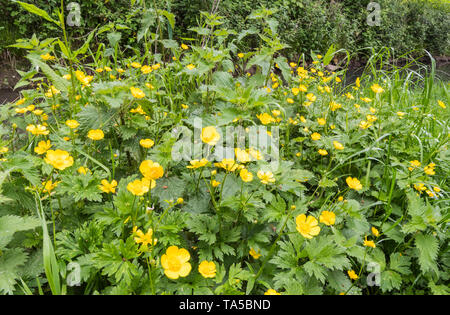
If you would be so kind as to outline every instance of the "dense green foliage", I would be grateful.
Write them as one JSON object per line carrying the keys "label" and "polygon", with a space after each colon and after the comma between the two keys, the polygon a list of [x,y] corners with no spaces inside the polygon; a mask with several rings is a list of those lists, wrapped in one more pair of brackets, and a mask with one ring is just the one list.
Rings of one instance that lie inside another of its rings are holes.
{"label": "dense green foliage", "polygon": [[[201,11],[202,24],[178,41],[170,37],[176,32],[176,16],[164,8],[147,7],[145,1],[134,1],[131,9],[143,15],[136,32],[126,22],[100,25],[74,47],[62,11],[50,13],[22,2],[21,7],[58,28],[46,39],[41,34],[17,41],[14,47],[22,50],[32,66],[20,73],[21,99],[0,107],[0,294],[426,294],[449,294],[450,266],[449,234],[450,210],[450,137],[449,84],[436,78],[435,60],[429,54],[430,67],[408,58],[404,67],[386,62],[395,56],[390,48],[365,50],[370,57],[362,75],[355,80],[348,80],[346,67],[333,71],[326,68],[338,53],[347,65],[353,53],[333,45],[322,51],[304,53],[293,60],[281,55],[288,45],[283,41],[276,9],[254,9],[247,17],[249,27],[234,32],[222,16]],[[251,39],[257,47],[246,50]],[[103,44],[94,40],[104,37]]]}
{"label": "dense green foliage", "polygon": [[[230,0],[215,1],[197,0],[167,0],[157,2],[158,7],[173,13],[176,17],[176,28],[173,35],[178,39],[190,37],[194,34],[190,29],[201,23],[198,12],[211,10],[212,3],[218,3],[216,13],[224,17],[225,26],[234,30],[247,29],[255,25],[247,18],[255,7],[263,6],[277,10],[275,14],[281,39],[290,46],[284,53],[294,57],[312,51],[325,51],[331,44],[361,54],[360,48],[371,47],[378,49],[384,46],[392,47],[398,55],[417,49],[425,49],[435,55],[450,55],[450,7],[446,1],[400,0],[377,0],[381,7],[381,21],[379,26],[369,26],[366,20],[369,13],[367,7],[369,0],[356,1],[350,0],[331,1],[327,0],[244,0],[240,1]],[[80,2],[82,18],[80,27],[68,27],[69,34],[76,42],[81,43],[84,36],[96,27],[110,22],[128,26],[124,43],[137,47],[134,35],[140,30],[140,20],[143,15],[142,11],[130,5],[130,0],[99,1],[85,0]],[[51,23],[29,15],[16,4],[8,0],[1,0],[6,3],[2,9],[6,17],[0,21],[0,51],[19,38],[31,37],[34,32],[42,38],[53,37],[57,28]],[[48,12],[52,12],[61,5],[59,0],[46,1],[34,0],[28,2],[37,5]],[[247,50],[258,46],[258,37],[248,38],[242,49]],[[147,1],[147,7],[153,7],[153,1]]]}

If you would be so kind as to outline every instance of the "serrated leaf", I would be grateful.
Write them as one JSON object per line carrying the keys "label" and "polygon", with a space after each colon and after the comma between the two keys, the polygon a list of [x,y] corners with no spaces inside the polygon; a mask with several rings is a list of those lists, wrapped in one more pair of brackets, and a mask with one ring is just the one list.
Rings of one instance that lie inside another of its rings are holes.
{"label": "serrated leaf", "polygon": [[439,244],[438,246],[438,241],[435,236],[423,234],[418,234],[415,238],[415,245],[418,251],[418,259],[420,267],[422,272],[433,271],[437,272],[436,260],[438,252]]}

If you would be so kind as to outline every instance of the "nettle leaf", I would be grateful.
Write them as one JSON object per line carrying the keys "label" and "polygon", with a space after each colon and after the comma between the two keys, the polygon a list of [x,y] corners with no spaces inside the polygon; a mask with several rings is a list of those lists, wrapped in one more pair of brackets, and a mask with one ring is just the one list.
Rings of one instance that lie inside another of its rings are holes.
{"label": "nettle leaf", "polygon": [[418,253],[418,259],[420,267],[423,272],[433,271],[438,273],[438,269],[436,264],[436,260],[438,252],[439,246],[437,238],[431,235],[419,234],[415,236],[415,245],[417,249]]}
{"label": "nettle leaf", "polygon": [[19,268],[24,265],[28,257],[26,253],[22,249],[16,248],[3,251],[2,255],[0,257],[0,294],[12,294],[14,290],[15,285],[19,276]]}
{"label": "nettle leaf", "polygon": [[21,217],[12,215],[8,215],[0,217],[0,249],[5,248],[12,239],[14,234],[19,231],[23,231],[36,228],[41,224],[38,218],[23,216],[25,217]]}

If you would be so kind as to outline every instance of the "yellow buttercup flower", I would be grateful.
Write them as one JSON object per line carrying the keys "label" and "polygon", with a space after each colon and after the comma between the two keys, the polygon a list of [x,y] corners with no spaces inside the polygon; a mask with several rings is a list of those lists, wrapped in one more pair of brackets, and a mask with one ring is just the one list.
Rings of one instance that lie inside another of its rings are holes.
{"label": "yellow buttercup flower", "polygon": [[275,181],[275,179],[273,173],[270,171],[266,171],[259,170],[261,171],[258,171],[257,175],[261,182],[261,183],[265,184],[274,183]]}
{"label": "yellow buttercup flower", "polygon": [[182,248],[179,249],[177,246],[170,246],[166,251],[166,253],[161,256],[161,264],[164,269],[164,272],[167,277],[174,280],[180,277],[186,277],[190,272],[192,267],[189,262],[190,258],[190,254],[186,249]]}
{"label": "yellow buttercup flower", "polygon": [[146,96],[144,92],[141,89],[133,87],[130,87],[131,95],[132,93],[133,97],[136,97],[134,98],[140,99]]}
{"label": "yellow buttercup flower", "polygon": [[139,170],[140,168],[140,171],[144,177],[150,180],[155,180],[162,177],[164,173],[163,167],[158,163],[151,160],[144,160],[140,165]]}
{"label": "yellow buttercup flower", "polygon": [[141,68],[142,66],[140,63],[136,62],[132,62],[131,65],[133,68]]}
{"label": "yellow buttercup flower", "polygon": [[429,165],[425,166],[424,171],[427,175],[435,175],[435,169],[434,171],[435,165],[434,163],[430,163]]}
{"label": "yellow buttercup flower", "polygon": [[282,294],[273,289],[269,289],[263,294],[266,295],[280,295]]}
{"label": "yellow buttercup flower", "polygon": [[333,144],[336,150],[343,150],[344,148],[344,147],[341,143],[337,141],[333,141]]}
{"label": "yellow buttercup flower", "polygon": [[188,45],[187,45],[183,43],[182,45],[181,43],[181,48],[184,50],[188,50],[189,49]]}
{"label": "yellow buttercup flower", "polygon": [[219,181],[213,180],[212,179],[211,184],[214,188],[215,187],[219,186],[221,183]]}
{"label": "yellow buttercup flower", "polygon": [[70,156],[69,152],[58,149],[56,150],[49,150],[46,152],[46,156],[44,160],[47,163],[51,165],[55,168],[59,170],[63,170],[68,167],[72,166],[74,161],[72,156]]}
{"label": "yellow buttercup flower", "polygon": [[157,241],[157,239],[155,238],[153,238],[153,231],[150,227],[147,232],[147,233],[144,234],[140,229],[138,229],[135,231],[135,235],[134,239],[137,244],[141,244],[144,246],[148,246],[148,244],[152,245],[156,245]]}
{"label": "yellow buttercup flower", "polygon": [[49,60],[53,60],[57,58],[53,56],[52,56],[48,53],[45,54],[40,56],[43,60],[47,61]]}
{"label": "yellow buttercup flower", "polygon": [[239,148],[235,148],[235,155],[237,160],[242,163],[246,163],[251,161],[249,153],[244,150],[243,150]]}
{"label": "yellow buttercup flower", "polygon": [[376,246],[374,242],[375,241],[371,241],[367,240],[367,236],[365,236],[365,239],[363,245],[369,247],[375,248]]}
{"label": "yellow buttercup flower", "polygon": [[346,182],[351,189],[357,190],[361,190],[362,188],[362,186],[360,182],[357,178],[347,177],[346,180]]}
{"label": "yellow buttercup flower", "polygon": [[47,152],[51,147],[52,146],[50,140],[44,141],[44,140],[39,142],[37,147],[34,148],[34,151],[38,154],[43,154]]}
{"label": "yellow buttercup flower", "polygon": [[445,103],[439,100],[437,101],[439,106],[444,109],[446,109],[446,107]]}
{"label": "yellow buttercup flower", "polygon": [[149,65],[145,65],[141,67],[141,72],[144,74],[148,74],[152,72],[153,71],[152,67],[148,66]]}
{"label": "yellow buttercup flower", "polygon": [[141,179],[143,180],[135,180],[127,185],[127,190],[131,192],[133,195],[137,196],[141,196],[148,192],[149,190],[154,188],[156,186],[156,182],[155,180],[151,180],[144,178]]}
{"label": "yellow buttercup flower", "polygon": [[140,141],[140,145],[144,148],[150,148],[154,145],[154,141],[150,139],[141,139]]}
{"label": "yellow buttercup flower", "polygon": [[87,168],[83,166],[82,166],[78,168],[77,172],[80,174],[85,175],[89,172],[91,171]]}
{"label": "yellow buttercup flower", "polygon": [[210,126],[203,128],[201,134],[201,140],[209,145],[213,146],[217,144],[217,143],[220,139],[220,135],[219,133],[214,126]]}
{"label": "yellow buttercup flower", "polygon": [[56,188],[59,182],[57,182],[53,183],[52,180],[47,180],[49,181],[44,181],[42,184],[44,193],[49,192],[49,193],[55,188]]}
{"label": "yellow buttercup flower", "polygon": [[321,139],[321,135],[319,133],[315,132],[312,134],[311,133],[311,137],[313,141],[316,141]]}
{"label": "yellow buttercup flower", "polygon": [[221,162],[213,164],[217,167],[223,168],[224,169],[229,172],[234,172],[239,166],[239,165],[235,160],[231,159],[226,159],[226,158],[221,161]]}
{"label": "yellow buttercup flower", "polygon": [[196,68],[197,67],[193,64],[189,64],[185,67],[189,70],[192,70]]}
{"label": "yellow buttercup flower", "polygon": [[358,279],[358,275],[356,274],[354,270],[350,270],[346,272],[349,274],[347,275],[351,278],[349,279],[356,280]]}
{"label": "yellow buttercup flower", "polygon": [[324,156],[328,155],[328,152],[324,149],[319,149],[318,152],[320,155]]}
{"label": "yellow buttercup flower", "polygon": [[118,183],[117,182],[116,180],[112,180],[110,184],[106,179],[104,179],[101,181],[101,185],[98,186],[100,190],[104,192],[105,193],[112,193],[114,194]]}
{"label": "yellow buttercup flower", "polygon": [[243,53],[238,53],[238,57],[241,58],[242,58],[246,55]]}
{"label": "yellow buttercup flower", "polygon": [[214,278],[216,275],[216,266],[214,262],[213,261],[209,262],[205,260],[199,264],[198,270],[201,275],[205,278]]}
{"label": "yellow buttercup flower", "polygon": [[4,147],[0,147],[0,154],[3,154],[8,152],[9,151],[8,147],[2,146]]}
{"label": "yellow buttercup flower", "polygon": [[326,119],[324,118],[318,118],[317,120],[319,125],[323,126],[324,125],[326,124]]}
{"label": "yellow buttercup flower", "polygon": [[360,99],[364,102],[368,103],[372,101],[372,99],[365,97],[361,97]]}
{"label": "yellow buttercup flower", "polygon": [[384,90],[381,86],[377,84],[373,84],[371,87],[372,91],[377,94],[383,93],[384,91]]}
{"label": "yellow buttercup flower", "polygon": [[376,237],[380,236],[379,235],[379,233],[378,229],[377,229],[374,227],[372,227],[371,230],[372,234]]}
{"label": "yellow buttercup flower", "polygon": [[45,126],[41,125],[28,125],[25,129],[34,135],[48,135],[49,133],[49,131]]}
{"label": "yellow buttercup flower", "polygon": [[262,256],[261,255],[258,250],[258,253],[255,249],[251,248],[249,252],[249,253],[254,259],[258,259]]}
{"label": "yellow buttercup flower", "polygon": [[94,129],[96,130],[90,130],[88,133],[87,137],[95,141],[96,141],[100,140],[104,138],[104,134],[103,131],[99,129]]}
{"label": "yellow buttercup flower", "polygon": [[318,235],[320,231],[320,226],[319,228],[317,219],[312,216],[308,216],[307,218],[305,214],[301,214],[296,217],[296,228],[299,233],[304,237],[308,239],[312,239],[313,237]]}
{"label": "yellow buttercup flower", "polygon": [[261,152],[260,151],[253,148],[250,148],[249,151],[250,156],[254,159],[257,160],[262,160],[263,158],[263,156]]}
{"label": "yellow buttercup flower", "polygon": [[336,111],[338,109],[342,107],[342,104],[334,102],[333,100],[330,104],[330,107],[332,111]]}
{"label": "yellow buttercup flower", "polygon": [[73,129],[77,128],[80,124],[75,120],[67,120],[65,123],[69,128]]}
{"label": "yellow buttercup flower", "polygon": [[251,182],[253,179],[253,174],[246,169],[242,169],[239,174],[241,178],[244,182]]}
{"label": "yellow buttercup flower", "polygon": [[314,102],[317,98],[313,93],[308,93],[306,96],[306,97],[310,102]]}
{"label": "yellow buttercup flower", "polygon": [[371,126],[373,125],[369,122],[365,121],[361,121],[359,125],[360,128],[362,129],[366,129],[370,127]]}
{"label": "yellow buttercup flower", "polygon": [[321,223],[323,223],[328,226],[336,224],[335,223],[335,216],[334,212],[328,211],[323,211],[319,217],[320,224]]}
{"label": "yellow buttercup flower", "polygon": [[191,165],[186,166],[187,168],[192,169],[196,169],[205,166],[209,161],[205,158],[200,159],[202,160],[191,160],[190,163]]}
{"label": "yellow buttercup flower", "polygon": [[271,115],[267,113],[263,113],[255,116],[260,120],[263,125],[266,125],[272,123],[276,121]]}

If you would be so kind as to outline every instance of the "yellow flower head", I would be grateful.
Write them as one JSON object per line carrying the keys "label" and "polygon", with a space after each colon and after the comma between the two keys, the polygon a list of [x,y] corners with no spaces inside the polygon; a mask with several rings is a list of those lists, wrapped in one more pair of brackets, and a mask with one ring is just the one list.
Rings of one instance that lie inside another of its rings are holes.
{"label": "yellow flower head", "polygon": [[336,111],[338,109],[342,107],[342,104],[334,102],[333,100],[330,104],[330,107],[332,111]]}
{"label": "yellow flower head", "polygon": [[360,182],[357,178],[347,177],[346,180],[346,182],[351,189],[357,190],[361,190],[362,188],[362,186]]}
{"label": "yellow flower head", "polygon": [[58,182],[53,183],[52,180],[49,180],[42,183],[43,188],[43,192],[46,193],[48,192],[49,193],[55,188],[57,187],[58,183]]}
{"label": "yellow flower head", "polygon": [[261,255],[259,251],[257,252],[255,249],[251,248],[249,252],[249,253],[254,259],[258,259],[262,256]]}
{"label": "yellow flower head", "polygon": [[197,67],[193,64],[189,64],[185,67],[189,70],[192,70],[196,68]]}
{"label": "yellow flower head", "polygon": [[239,164],[233,159],[228,159],[226,158],[221,161],[221,162],[213,164],[217,167],[223,168],[224,169],[229,172],[234,172],[239,166]]}
{"label": "yellow flower head", "polygon": [[56,57],[52,56],[48,53],[45,54],[40,56],[43,60],[47,61],[50,60],[54,60],[55,58]]}
{"label": "yellow flower head", "polygon": [[265,184],[274,183],[275,181],[275,179],[273,173],[270,171],[265,171],[259,170],[261,171],[258,171],[257,175],[261,182],[261,183]]}
{"label": "yellow flower head", "polygon": [[333,144],[336,150],[343,150],[344,148],[344,147],[341,143],[337,141],[333,141]]}
{"label": "yellow flower head", "polygon": [[244,58],[245,54],[243,53],[238,53],[238,57],[240,58]]}
{"label": "yellow flower head", "polygon": [[202,160],[191,160],[190,163],[191,165],[186,166],[187,168],[192,169],[196,169],[205,166],[209,161],[205,158],[200,159]]}
{"label": "yellow flower head", "polygon": [[209,145],[213,146],[217,144],[217,143],[220,139],[220,135],[219,133],[214,126],[210,126],[203,128],[201,134],[201,140]]}
{"label": "yellow flower head", "polygon": [[439,100],[437,101],[439,106],[444,109],[446,109],[446,107],[445,103]]}
{"label": "yellow flower head", "polygon": [[319,133],[315,132],[312,134],[311,133],[311,137],[313,141],[316,141],[321,139],[321,135]]}
{"label": "yellow flower head", "polygon": [[374,227],[372,227],[371,230],[372,234],[376,237],[380,236],[379,235],[379,230]]}
{"label": "yellow flower head", "polygon": [[219,186],[221,183],[219,181],[213,180],[212,179],[211,184],[214,188],[215,187]]}
{"label": "yellow flower head", "polygon": [[104,138],[104,134],[102,130],[98,129],[94,129],[96,130],[90,130],[88,133],[87,137],[91,139],[92,140],[96,141],[100,140]]}
{"label": "yellow flower head", "polygon": [[307,218],[305,214],[301,214],[296,217],[296,228],[299,233],[304,237],[308,239],[312,239],[313,237],[318,235],[320,231],[320,226],[319,228],[317,219],[312,216],[308,216]]}
{"label": "yellow flower head", "polygon": [[141,89],[133,87],[130,87],[131,94],[134,95],[132,96],[138,99],[142,99],[141,98],[145,97],[145,94]]}
{"label": "yellow flower head", "polygon": [[49,130],[44,126],[39,124],[37,125],[28,125],[25,129],[34,135],[47,135],[49,134]]}
{"label": "yellow flower head", "polygon": [[77,171],[78,171],[79,174],[86,175],[88,171],[89,172],[91,171],[87,168],[83,166],[82,166],[80,167],[79,167]]}
{"label": "yellow flower head", "polygon": [[158,163],[151,160],[144,160],[140,165],[139,170],[140,168],[140,171],[144,177],[150,180],[155,180],[162,177],[164,173],[163,167]]}
{"label": "yellow flower head", "polygon": [[254,159],[257,160],[262,160],[263,158],[263,156],[261,152],[253,148],[250,148],[249,151],[250,156]]}
{"label": "yellow flower head", "polygon": [[375,241],[371,241],[367,240],[367,236],[365,236],[364,244],[362,245],[370,247],[375,248],[376,246],[374,242]]}
{"label": "yellow flower head", "polygon": [[43,154],[48,151],[51,147],[52,146],[50,140],[44,141],[44,140],[39,142],[37,147],[34,148],[34,151],[38,154]]}
{"label": "yellow flower head", "polygon": [[67,120],[65,123],[69,128],[73,129],[77,128],[80,124],[75,120]]}
{"label": "yellow flower head", "polygon": [[242,169],[239,174],[241,178],[244,182],[251,182],[253,179],[253,174],[246,169]]}
{"label": "yellow flower head", "polygon": [[180,249],[176,246],[170,246],[166,251],[166,253],[161,256],[161,264],[164,270],[165,275],[169,278],[174,280],[180,277],[186,277],[190,272],[192,267],[189,262],[190,258],[190,254],[186,249],[182,248]]}
{"label": "yellow flower head", "polygon": [[244,150],[243,150],[239,148],[235,148],[235,155],[237,160],[242,163],[246,163],[251,161],[249,153]]}
{"label": "yellow flower head", "polygon": [[182,45],[181,43],[181,48],[184,50],[188,50],[189,49],[188,45],[187,45],[183,43]]}
{"label": "yellow flower head", "polygon": [[154,141],[150,139],[141,139],[140,141],[140,145],[144,148],[150,148],[154,145]]}
{"label": "yellow flower head", "polygon": [[310,102],[314,102],[317,98],[313,93],[308,93],[306,96],[306,97]]}
{"label": "yellow flower head", "polygon": [[324,149],[319,149],[318,152],[320,155],[324,156],[328,155],[328,152]]}
{"label": "yellow flower head", "polygon": [[383,93],[384,91],[384,90],[381,86],[377,84],[373,84],[371,87],[372,91],[377,94]]}
{"label": "yellow flower head", "polygon": [[358,279],[358,275],[356,274],[354,270],[350,270],[346,272],[349,274],[347,275],[351,278],[349,279],[356,280]]}
{"label": "yellow flower head", "polygon": [[328,211],[323,211],[320,216],[319,219],[320,223],[323,223],[328,226],[336,224],[335,223],[335,216],[334,212]]}
{"label": "yellow flower head", "polygon": [[147,246],[148,244],[152,245],[156,245],[157,241],[157,239],[155,238],[153,238],[153,231],[150,227],[147,232],[147,233],[144,234],[140,229],[138,229],[135,231],[135,235],[134,239],[137,244],[142,244],[143,246]]}
{"label": "yellow flower head", "polygon": [[142,66],[140,63],[136,62],[132,62],[131,65],[133,68],[141,68]]}
{"label": "yellow flower head", "polygon": [[319,125],[323,126],[324,125],[326,124],[326,119],[324,118],[318,118],[317,120]]}
{"label": "yellow flower head", "polygon": [[266,125],[272,123],[276,121],[271,115],[267,113],[263,113],[255,116],[260,120],[263,125]]}
{"label": "yellow flower head", "polygon": [[72,156],[70,156],[69,152],[58,149],[56,150],[49,150],[46,152],[46,156],[44,160],[47,163],[51,165],[55,168],[59,170],[63,170],[68,167],[72,166],[74,161]]}
{"label": "yellow flower head", "polygon": [[216,266],[214,262],[213,261],[209,262],[205,260],[199,264],[198,270],[201,275],[205,278],[214,278],[216,275]]}
{"label": "yellow flower head", "polygon": [[112,180],[110,184],[106,179],[104,179],[101,181],[101,185],[98,186],[100,190],[104,192],[105,193],[115,193],[115,190],[117,186],[117,182],[116,180]]}
{"label": "yellow flower head", "polygon": [[142,196],[146,193],[151,189],[152,189],[156,186],[156,182],[155,180],[151,180],[144,178],[141,179],[143,180],[135,180],[127,185],[127,190],[131,192],[133,195],[138,196]]}
{"label": "yellow flower head", "polygon": [[266,295],[280,295],[282,294],[273,289],[269,289],[263,294]]}

